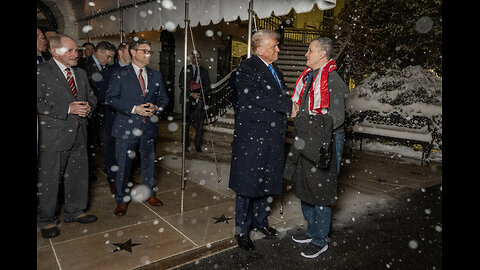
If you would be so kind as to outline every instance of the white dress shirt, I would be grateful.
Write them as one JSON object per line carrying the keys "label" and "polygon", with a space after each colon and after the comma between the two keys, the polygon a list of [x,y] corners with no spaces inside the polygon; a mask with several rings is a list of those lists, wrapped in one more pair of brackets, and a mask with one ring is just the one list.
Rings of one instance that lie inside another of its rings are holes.
{"label": "white dress shirt", "polygon": [[[145,88],[146,94],[148,91],[148,78],[145,66],[143,69],[142,67],[142,76],[144,80],[145,84]],[[132,61],[132,66],[135,72],[137,80],[140,73],[140,67],[136,66]],[[139,106],[137,105],[133,107],[131,112],[132,114],[136,114],[135,109],[136,106]]]}
{"label": "white dress shirt", "polygon": [[[54,61],[58,66],[62,72],[65,78],[66,81],[67,79],[67,71],[64,69],[68,68],[60,62],[53,58]],[[74,83],[76,84],[76,80],[74,70],[73,72],[73,68],[70,67],[70,71],[74,79]],[[70,114],[70,108],[69,106],[67,114]]]}

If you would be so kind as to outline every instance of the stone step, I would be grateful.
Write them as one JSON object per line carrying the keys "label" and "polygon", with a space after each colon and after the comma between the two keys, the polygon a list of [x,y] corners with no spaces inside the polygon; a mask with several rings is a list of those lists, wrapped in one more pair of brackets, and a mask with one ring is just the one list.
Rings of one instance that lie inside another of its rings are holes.
{"label": "stone step", "polygon": [[303,69],[301,70],[294,71],[286,70],[282,70],[283,72],[284,77],[293,77],[298,78],[302,73]]}
{"label": "stone step", "polygon": [[296,46],[291,45],[289,46],[282,45],[278,48],[280,48],[280,52],[285,51],[302,51],[306,53],[308,49],[308,47],[302,46],[298,46],[294,45]]}
{"label": "stone step", "polygon": [[282,65],[277,64],[277,60],[275,63],[284,73],[287,71],[299,71],[301,73],[307,67],[303,66],[298,66],[286,65],[282,64]]}
{"label": "stone step", "polygon": [[306,52],[307,51],[299,50],[294,50],[291,49],[287,50],[280,50],[279,54],[278,52],[279,58],[282,55],[292,55],[305,56]]}
{"label": "stone step", "polygon": [[294,77],[284,77],[285,82],[287,82],[287,87],[288,85],[288,83],[293,83],[293,85],[295,84],[298,77],[298,76]]}
{"label": "stone step", "polygon": [[306,57],[303,55],[283,55],[279,54],[278,56],[278,60],[276,61],[282,60],[299,61],[306,61]]}
{"label": "stone step", "polygon": [[282,42],[284,43],[280,46],[288,46],[303,47],[308,48],[309,44],[302,43],[290,42]]}
{"label": "stone step", "polygon": [[283,65],[298,66],[305,67],[306,63],[306,59],[302,60],[290,59],[279,59],[275,61],[276,66],[277,65]]}

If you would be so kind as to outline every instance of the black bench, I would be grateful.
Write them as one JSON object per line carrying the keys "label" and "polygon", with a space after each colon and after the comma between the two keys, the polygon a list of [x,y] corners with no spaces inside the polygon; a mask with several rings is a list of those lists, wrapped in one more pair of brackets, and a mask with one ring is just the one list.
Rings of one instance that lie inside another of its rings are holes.
{"label": "black bench", "polygon": [[360,140],[360,150],[362,150],[362,144],[363,138],[368,138],[375,139],[380,138],[392,141],[396,141],[406,143],[420,144],[422,147],[422,151],[421,166],[423,166],[423,162],[427,159],[431,151],[433,143],[431,132],[430,133],[427,126],[420,128],[415,128],[401,127],[390,125],[373,123],[365,119],[363,122],[355,124],[353,128],[353,138],[356,140]]}

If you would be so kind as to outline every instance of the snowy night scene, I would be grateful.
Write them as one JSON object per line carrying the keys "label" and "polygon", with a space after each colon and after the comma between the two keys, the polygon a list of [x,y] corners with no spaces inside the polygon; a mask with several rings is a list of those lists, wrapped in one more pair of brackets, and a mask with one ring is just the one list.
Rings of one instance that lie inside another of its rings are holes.
{"label": "snowy night scene", "polygon": [[442,157],[442,62],[442,0],[433,0],[38,0],[37,5],[37,61],[36,266],[38,270],[61,269],[342,269],[440,269],[444,267]]}

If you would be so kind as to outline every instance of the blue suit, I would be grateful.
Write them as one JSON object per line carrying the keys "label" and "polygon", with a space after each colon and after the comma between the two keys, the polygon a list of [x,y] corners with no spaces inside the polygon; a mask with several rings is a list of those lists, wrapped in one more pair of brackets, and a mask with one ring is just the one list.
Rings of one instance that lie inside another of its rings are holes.
{"label": "blue suit", "polygon": [[[115,196],[117,203],[128,203],[123,198],[129,194],[125,190],[130,173],[135,151],[139,146],[142,176],[142,183],[152,188],[152,196],[154,193],[154,184],[155,146],[158,133],[158,123],[159,119],[157,115],[160,112],[168,105],[168,97],[163,83],[162,74],[158,71],[145,67],[143,72],[146,72],[148,80],[147,83],[146,95],[144,96],[138,79],[133,68],[132,63],[130,65],[123,67],[113,74],[110,85],[106,94],[106,99],[107,103],[116,113],[112,128],[111,135],[115,137],[116,145],[115,149],[118,169],[115,180],[117,192]],[[131,112],[135,106],[150,102],[159,108],[156,113],[151,117],[147,117],[142,121],[143,117]]]}

